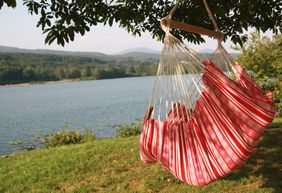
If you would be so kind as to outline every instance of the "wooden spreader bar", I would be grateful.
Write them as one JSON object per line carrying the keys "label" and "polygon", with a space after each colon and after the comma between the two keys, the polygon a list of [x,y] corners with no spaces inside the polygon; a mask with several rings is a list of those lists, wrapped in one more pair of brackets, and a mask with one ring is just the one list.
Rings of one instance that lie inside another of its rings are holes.
{"label": "wooden spreader bar", "polygon": [[[223,36],[224,35],[220,32],[215,31],[211,30],[201,27],[185,23],[172,20],[170,20],[170,26],[168,27],[175,29],[179,29],[185,31],[199,34],[204,35],[205,35],[216,38],[217,39],[221,39]],[[166,26],[168,25],[168,20],[167,18],[163,18],[160,23]]]}

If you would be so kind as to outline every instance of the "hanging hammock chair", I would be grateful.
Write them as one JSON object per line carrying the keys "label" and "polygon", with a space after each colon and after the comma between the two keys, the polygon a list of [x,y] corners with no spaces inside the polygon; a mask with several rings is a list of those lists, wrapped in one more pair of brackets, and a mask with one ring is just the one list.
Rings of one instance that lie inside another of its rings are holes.
{"label": "hanging hammock chair", "polygon": [[[195,51],[187,47],[179,40],[170,33],[170,27],[173,22],[170,18],[175,8],[161,25],[166,34],[156,77],[154,83],[153,89],[148,108],[145,114],[140,141],[140,156],[142,161],[149,163],[158,161],[177,178],[186,183],[193,185],[206,185],[226,175],[240,166],[249,158],[265,128],[273,119],[275,112],[271,94],[265,94],[242,68],[236,63],[219,42],[212,61],[208,60],[201,62]],[[231,79],[232,72],[236,80]]]}

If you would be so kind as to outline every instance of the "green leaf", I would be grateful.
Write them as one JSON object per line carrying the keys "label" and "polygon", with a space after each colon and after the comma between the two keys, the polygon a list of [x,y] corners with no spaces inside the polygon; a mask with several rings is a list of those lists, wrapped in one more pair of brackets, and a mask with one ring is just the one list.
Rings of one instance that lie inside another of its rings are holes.
{"label": "green leaf", "polygon": [[2,1],[0,1],[0,10],[4,4],[4,2]]}
{"label": "green leaf", "polygon": [[87,32],[91,31],[89,30],[91,29],[87,26],[84,27]]}
{"label": "green leaf", "polygon": [[110,17],[108,21],[110,27],[111,26],[113,25],[113,19],[115,18],[111,17]]}
{"label": "green leaf", "polygon": [[71,41],[74,41],[75,34],[74,31],[70,30],[68,34],[69,34],[69,37]]}
{"label": "green leaf", "polygon": [[79,28],[79,31],[82,36],[86,33],[85,32],[84,28],[80,27],[82,28]]}
{"label": "green leaf", "polygon": [[51,23],[49,19],[46,19],[45,21],[48,26],[50,27],[51,25]]}
{"label": "green leaf", "polygon": [[[7,6],[10,7],[15,8],[16,6],[16,0],[3,0],[2,4],[3,6],[3,2],[6,3]],[[0,4],[0,9],[2,7]]]}

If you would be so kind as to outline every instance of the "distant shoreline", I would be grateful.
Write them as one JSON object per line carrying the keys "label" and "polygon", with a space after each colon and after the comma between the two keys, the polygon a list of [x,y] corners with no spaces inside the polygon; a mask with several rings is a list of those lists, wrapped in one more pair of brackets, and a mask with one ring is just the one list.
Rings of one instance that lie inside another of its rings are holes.
{"label": "distant shoreline", "polygon": [[10,87],[27,86],[42,84],[63,83],[77,82],[84,81],[101,80],[109,80],[114,79],[127,78],[131,78],[148,77],[152,75],[147,75],[149,76],[128,76],[120,77],[110,78],[92,79],[91,78],[87,79],[66,79],[60,80],[42,81],[36,81],[28,82],[18,83],[4,84],[0,84],[0,88],[3,87]]}
{"label": "distant shoreline", "polygon": [[57,83],[66,83],[71,82],[84,81],[81,79],[62,79],[64,80],[50,81],[44,81],[32,82],[20,83],[10,84],[6,84],[0,85],[0,87],[10,87],[25,86],[29,86],[38,84],[42,84]]}
{"label": "distant shoreline", "polygon": [[0,87],[11,87],[24,86],[29,86],[33,84],[29,83],[17,83],[15,84],[6,84],[0,85]]}

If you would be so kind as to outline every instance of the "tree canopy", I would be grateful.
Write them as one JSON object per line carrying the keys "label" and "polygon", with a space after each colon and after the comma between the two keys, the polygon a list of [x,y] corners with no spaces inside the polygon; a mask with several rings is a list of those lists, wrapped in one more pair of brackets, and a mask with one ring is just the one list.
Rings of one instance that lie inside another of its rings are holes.
{"label": "tree canopy", "polygon": [[[55,41],[62,46],[66,43],[75,39],[75,35],[79,34],[83,35],[90,30],[90,27],[95,26],[100,23],[111,26],[116,23],[122,28],[135,35],[141,36],[142,32],[147,31],[151,33],[153,38],[162,39],[165,34],[160,27],[159,21],[162,17],[166,16],[174,4],[174,0],[149,0],[145,1],[141,0],[50,0],[24,0],[24,5],[27,7],[30,14],[39,15],[39,20],[37,26],[41,28],[46,36],[45,43],[50,44]],[[241,45],[246,41],[246,37],[242,32],[250,27],[253,27],[264,32],[271,29],[274,33],[282,32],[282,0],[212,0],[208,1],[210,8],[214,14],[219,27],[225,36],[225,38],[230,37],[233,42]],[[203,27],[210,29],[214,29],[202,0],[182,0],[180,6],[174,15],[174,19],[180,21]],[[175,35],[182,39],[186,39],[197,44],[205,41],[200,35],[181,31],[176,31]],[[16,6],[16,0],[0,0],[0,9],[4,4],[14,7]]]}

